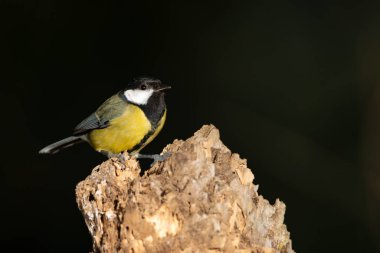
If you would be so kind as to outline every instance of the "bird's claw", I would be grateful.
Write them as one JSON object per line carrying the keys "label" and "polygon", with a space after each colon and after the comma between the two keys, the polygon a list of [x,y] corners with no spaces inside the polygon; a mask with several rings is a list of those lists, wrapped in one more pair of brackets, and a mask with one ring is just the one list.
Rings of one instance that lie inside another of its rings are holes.
{"label": "bird's claw", "polygon": [[115,156],[122,164],[125,164],[126,160],[124,154],[125,153],[120,153]]}
{"label": "bird's claw", "polygon": [[120,162],[124,164],[125,164],[126,160],[125,156],[123,152],[116,154],[109,152],[105,151],[101,151],[101,153],[106,155],[109,159],[115,158]]}

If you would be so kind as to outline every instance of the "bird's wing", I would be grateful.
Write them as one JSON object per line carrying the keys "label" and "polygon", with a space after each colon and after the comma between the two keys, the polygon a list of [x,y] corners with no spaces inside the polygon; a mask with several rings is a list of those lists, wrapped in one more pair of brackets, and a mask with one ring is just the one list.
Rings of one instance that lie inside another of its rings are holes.
{"label": "bird's wing", "polygon": [[111,120],[118,116],[122,114],[124,107],[125,109],[126,102],[124,101],[116,94],[103,103],[97,110],[97,111],[93,113],[85,119],[75,127],[73,135],[75,136],[85,134],[92,130],[105,128],[109,126]]}
{"label": "bird's wing", "polygon": [[73,134],[75,136],[85,134],[90,131],[94,129],[98,129],[105,128],[109,125],[109,121],[102,120],[96,113],[97,112],[95,112],[86,118],[75,127]]}

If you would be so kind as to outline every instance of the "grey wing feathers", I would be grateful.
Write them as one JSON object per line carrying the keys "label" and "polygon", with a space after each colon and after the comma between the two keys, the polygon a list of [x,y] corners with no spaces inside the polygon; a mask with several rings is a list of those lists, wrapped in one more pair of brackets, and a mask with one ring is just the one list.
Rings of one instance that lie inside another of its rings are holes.
{"label": "grey wing feathers", "polygon": [[99,129],[107,127],[109,125],[109,121],[107,120],[102,120],[98,117],[96,113],[93,113],[85,119],[75,127],[73,134],[75,136],[84,134],[94,129]]}
{"label": "grey wing feathers", "polygon": [[105,128],[109,126],[109,121],[122,114],[127,104],[125,101],[120,98],[118,94],[115,95],[106,100],[97,110],[84,120],[75,127],[73,134],[76,136],[85,134],[89,132],[94,129],[100,129]]}

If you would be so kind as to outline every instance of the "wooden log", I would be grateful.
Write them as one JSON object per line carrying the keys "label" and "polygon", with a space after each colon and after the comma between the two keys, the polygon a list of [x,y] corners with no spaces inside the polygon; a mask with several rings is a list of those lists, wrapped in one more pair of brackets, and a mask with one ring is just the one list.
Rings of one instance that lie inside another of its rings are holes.
{"label": "wooden log", "polygon": [[125,163],[115,159],[111,159],[96,167],[88,177],[77,185],[76,192],[77,201],[93,240],[93,251],[98,252],[239,252],[293,253],[289,232],[284,223],[285,204],[278,200],[272,205],[257,192],[258,186],[253,184],[254,177],[245,160],[230,151],[220,140],[218,131],[213,125],[205,125],[186,141],[176,140],[167,146],[163,152],[170,152],[171,156],[167,160],[155,164],[141,176],[138,161],[125,155]]}

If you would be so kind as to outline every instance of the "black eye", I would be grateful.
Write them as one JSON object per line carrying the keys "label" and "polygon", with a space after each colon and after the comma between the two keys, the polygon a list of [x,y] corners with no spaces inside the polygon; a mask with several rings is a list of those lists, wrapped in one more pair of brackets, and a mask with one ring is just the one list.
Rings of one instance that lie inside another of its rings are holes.
{"label": "black eye", "polygon": [[142,84],[140,87],[141,90],[145,90],[147,88],[145,84]]}

